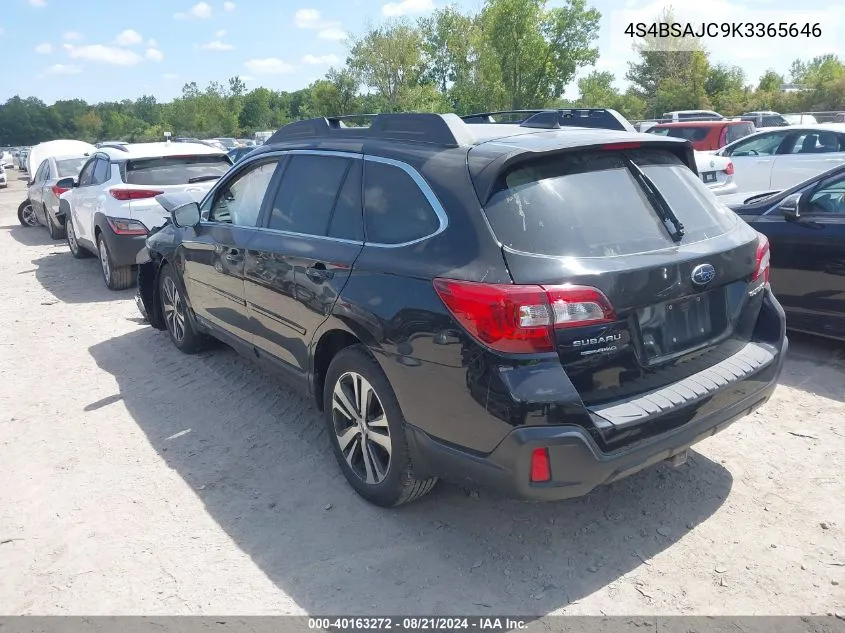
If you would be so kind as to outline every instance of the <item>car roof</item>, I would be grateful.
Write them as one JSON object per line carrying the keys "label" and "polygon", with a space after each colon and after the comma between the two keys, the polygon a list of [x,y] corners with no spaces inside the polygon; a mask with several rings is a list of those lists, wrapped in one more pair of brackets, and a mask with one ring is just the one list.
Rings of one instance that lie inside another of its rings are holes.
{"label": "car roof", "polygon": [[117,161],[172,156],[197,155],[225,155],[224,150],[199,143],[183,143],[154,142],[150,143],[135,143],[123,145],[124,150],[107,146],[99,148],[98,152],[107,154],[111,159]]}

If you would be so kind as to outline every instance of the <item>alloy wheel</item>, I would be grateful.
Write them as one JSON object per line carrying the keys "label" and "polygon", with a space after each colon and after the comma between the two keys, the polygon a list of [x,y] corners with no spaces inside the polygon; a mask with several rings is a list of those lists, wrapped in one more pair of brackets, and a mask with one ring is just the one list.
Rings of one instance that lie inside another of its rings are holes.
{"label": "alloy wheel", "polygon": [[392,449],[388,420],[380,399],[371,384],[361,375],[355,372],[347,372],[340,376],[334,387],[332,398],[332,417],[336,437],[341,453],[352,471],[365,483],[373,485],[381,483],[389,471]]}
{"label": "alloy wheel", "polygon": [[22,216],[27,225],[31,227],[39,226],[39,222],[36,214],[31,204],[25,207],[22,213]]}
{"label": "alloy wheel", "polygon": [[75,254],[78,252],[79,246],[77,241],[72,221],[69,217],[66,222],[67,232],[66,234],[69,247],[72,253]]}
{"label": "alloy wheel", "polygon": [[172,278],[168,276],[163,279],[163,291],[162,304],[165,320],[171,333],[176,340],[181,342],[185,336],[186,315],[184,302]]}
{"label": "alloy wheel", "polygon": [[103,239],[101,237],[98,243],[98,253],[104,277],[107,283],[109,283],[110,277],[110,266],[108,252],[107,248]]}

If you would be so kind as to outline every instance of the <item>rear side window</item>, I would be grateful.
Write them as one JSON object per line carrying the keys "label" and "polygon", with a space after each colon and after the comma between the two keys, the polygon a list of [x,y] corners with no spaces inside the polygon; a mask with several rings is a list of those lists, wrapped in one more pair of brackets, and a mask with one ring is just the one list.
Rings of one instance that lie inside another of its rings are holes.
{"label": "rear side window", "polygon": [[178,156],[147,158],[128,161],[125,170],[125,180],[127,184],[160,186],[175,185],[182,185],[216,179],[225,174],[231,164],[227,156],[219,155],[195,155],[193,156]]}
{"label": "rear side window", "polygon": [[87,159],[83,156],[82,158],[66,159],[56,161],[58,173],[58,178],[72,177],[76,177]]}
{"label": "rear side window", "polygon": [[269,228],[308,235],[325,236],[338,195],[352,161],[346,158],[312,155],[292,155],[289,160],[270,215]]}
{"label": "rear side window", "polygon": [[667,128],[669,137],[684,139],[693,142],[704,140],[707,136],[710,128],[698,126],[692,127],[677,127]]}
{"label": "rear side window", "polygon": [[407,243],[430,236],[439,230],[440,222],[433,208],[415,180],[404,170],[396,166],[367,159],[365,166],[365,180],[364,199],[366,238],[368,242],[391,245]]}
{"label": "rear side window", "polygon": [[[484,211],[498,239],[506,246],[519,251],[552,256],[609,257],[652,251],[672,246],[672,241],[644,193],[623,162],[623,154],[595,151],[566,155],[521,166],[507,174]],[[689,243],[723,234],[732,228],[738,220],[677,157],[666,151],[636,150],[626,153],[655,184],[686,229],[682,243]]]}

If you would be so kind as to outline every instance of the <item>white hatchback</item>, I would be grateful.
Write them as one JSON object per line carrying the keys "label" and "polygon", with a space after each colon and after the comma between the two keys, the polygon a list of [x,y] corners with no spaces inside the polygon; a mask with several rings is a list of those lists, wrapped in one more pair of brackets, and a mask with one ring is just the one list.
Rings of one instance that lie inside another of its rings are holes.
{"label": "white hatchback", "polygon": [[83,166],[78,179],[64,179],[56,185],[69,190],[60,196],[59,217],[67,229],[67,242],[74,257],[81,258],[94,254],[99,257],[106,286],[114,290],[128,288],[135,283],[134,273],[137,254],[143,247],[150,230],[165,224],[167,213],[154,197],[164,193],[187,192],[199,202],[215,182],[228,170],[232,163],[226,153],[203,144],[166,142],[122,145],[102,145]]}
{"label": "white hatchback", "polygon": [[793,125],[760,131],[735,141],[716,151],[714,155],[729,158],[733,161],[735,172],[734,179],[740,191],[783,190],[845,162],[845,124],[830,123],[813,125]]}

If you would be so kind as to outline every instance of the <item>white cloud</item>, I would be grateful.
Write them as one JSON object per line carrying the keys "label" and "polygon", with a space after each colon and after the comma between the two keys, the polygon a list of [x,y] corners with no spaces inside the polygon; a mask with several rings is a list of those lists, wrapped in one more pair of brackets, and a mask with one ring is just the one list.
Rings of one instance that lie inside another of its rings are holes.
{"label": "white cloud", "polygon": [[288,73],[294,71],[296,67],[277,58],[265,58],[261,59],[253,59],[246,61],[245,68],[256,75],[275,75]]}
{"label": "white cloud", "polygon": [[29,4],[35,7],[45,7],[47,3],[46,4],[46,0],[29,0]]}
{"label": "white cloud", "polygon": [[251,82],[255,80],[255,78],[249,75],[240,75],[240,79],[245,82]]}
{"label": "white cloud", "polygon": [[168,80],[174,80],[178,78],[178,75],[175,73],[164,73],[162,76],[163,79]]}
{"label": "white cloud", "polygon": [[328,40],[335,41],[343,40],[347,38],[346,32],[341,29],[336,27],[324,29],[318,33],[319,38]]}
{"label": "white cloud", "polygon": [[36,53],[43,54],[47,54],[51,53],[53,49],[52,44],[48,43],[43,43],[38,45],[34,49]]}
{"label": "white cloud", "polygon": [[404,15],[424,13],[433,10],[435,7],[432,0],[404,0],[400,2],[393,2],[383,5],[382,12],[385,16],[390,17],[404,16]]}
{"label": "white cloud", "polygon": [[312,55],[307,53],[302,59],[303,63],[311,65],[329,65],[336,64],[340,61],[339,57],[333,54],[330,54],[319,56]]}
{"label": "white cloud", "polygon": [[63,38],[68,41],[79,41],[83,39],[83,35],[81,33],[73,31],[63,33]]}
{"label": "white cloud", "polygon": [[233,50],[234,46],[230,44],[223,42],[219,40],[215,40],[204,44],[199,47],[204,50],[219,51],[226,51]]}
{"label": "white cloud", "polygon": [[142,37],[137,31],[130,29],[126,29],[116,36],[115,40],[115,44],[122,46],[129,46],[139,44],[143,41]]}
{"label": "white cloud", "polygon": [[137,53],[133,51],[112,46],[98,45],[91,45],[77,46],[66,44],[65,48],[73,59],[81,59],[115,65],[124,66],[131,66],[141,62],[143,58]]}
{"label": "white cloud", "polygon": [[72,65],[56,64],[44,70],[46,74],[61,74],[65,75],[74,74],[78,74],[82,72],[78,66]]}
{"label": "white cloud", "polygon": [[156,48],[157,46],[157,42],[156,40],[151,38],[151,39],[148,40],[146,45],[150,48]]}
{"label": "white cloud", "polygon": [[164,54],[159,50],[155,48],[148,48],[145,53],[146,58],[152,61],[157,62],[161,62],[164,58]]}
{"label": "white cloud", "polygon": [[225,29],[222,29],[215,32],[215,37],[217,38],[221,38],[225,36],[227,32]]}
{"label": "white cloud", "polygon": [[223,3],[223,5],[224,11],[229,12],[233,11],[236,7],[235,3],[230,1],[227,1]]}
{"label": "white cloud", "polygon": [[210,18],[212,14],[212,9],[210,5],[204,1],[196,3],[188,12],[181,12],[174,14],[174,18],[181,19],[194,18],[205,19]]}

